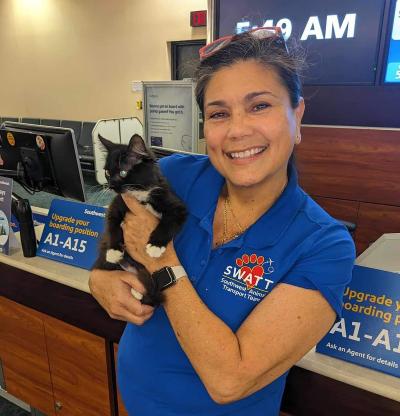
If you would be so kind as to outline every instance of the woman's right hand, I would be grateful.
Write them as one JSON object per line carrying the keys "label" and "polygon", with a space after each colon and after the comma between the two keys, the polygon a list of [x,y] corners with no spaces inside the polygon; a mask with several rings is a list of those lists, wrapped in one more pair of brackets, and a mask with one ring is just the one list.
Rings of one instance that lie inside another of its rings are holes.
{"label": "woman's right hand", "polygon": [[145,292],[144,287],[134,274],[126,271],[108,271],[96,269],[91,272],[89,280],[89,287],[92,294],[99,304],[104,308],[111,318],[126,321],[138,325],[144,324],[153,314],[154,308],[148,305],[143,304],[132,295],[131,288],[142,294]]}

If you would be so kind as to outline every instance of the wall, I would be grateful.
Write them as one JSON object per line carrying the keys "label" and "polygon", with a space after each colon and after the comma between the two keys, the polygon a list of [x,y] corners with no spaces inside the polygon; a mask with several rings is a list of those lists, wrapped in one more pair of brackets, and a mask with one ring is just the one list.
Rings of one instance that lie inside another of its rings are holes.
{"label": "wall", "polygon": [[0,0],[0,54],[1,58],[0,75],[1,88],[0,105],[0,116],[16,116],[63,119],[90,120],[132,115],[142,118],[142,112],[136,110],[135,104],[140,94],[131,92],[131,80],[170,80],[169,41],[199,39],[206,39],[206,28],[190,28],[190,11],[207,9],[207,0],[115,0]]}
{"label": "wall", "polygon": [[296,149],[296,163],[298,168],[300,184],[320,205],[336,218],[354,223],[357,227],[353,236],[355,240],[358,254],[364,251],[372,243],[384,233],[400,233],[400,185],[399,181],[400,173],[400,129],[382,129],[324,126],[310,126],[302,125],[302,142]]}

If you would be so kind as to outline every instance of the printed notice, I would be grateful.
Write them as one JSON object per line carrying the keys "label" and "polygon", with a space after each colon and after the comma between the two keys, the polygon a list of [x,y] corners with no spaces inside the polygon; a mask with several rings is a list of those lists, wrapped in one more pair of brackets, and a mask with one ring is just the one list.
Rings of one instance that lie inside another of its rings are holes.
{"label": "printed notice", "polygon": [[52,202],[46,221],[37,253],[40,256],[66,263],[86,269],[91,269],[97,257],[98,244],[104,229],[106,209],[102,207],[75,202],[55,199]]}
{"label": "printed notice", "polygon": [[392,39],[395,40],[400,40],[400,0],[397,0],[394,15],[393,26],[392,35]]}
{"label": "printed notice", "polygon": [[150,85],[146,87],[146,114],[147,136],[148,143],[152,146],[162,147],[174,150],[189,151],[193,151],[192,128],[193,119],[192,112],[192,105],[193,93],[191,84],[175,84],[171,82],[171,84]]}
{"label": "printed notice", "polygon": [[13,180],[9,178],[0,176],[0,253],[9,254],[10,236],[12,231],[10,226],[11,220],[11,208],[12,194]]}
{"label": "printed notice", "polygon": [[383,271],[359,266],[355,266],[351,283],[346,289],[344,294],[343,317],[335,323],[327,335],[318,343],[316,351],[399,377],[400,373],[400,274]]}

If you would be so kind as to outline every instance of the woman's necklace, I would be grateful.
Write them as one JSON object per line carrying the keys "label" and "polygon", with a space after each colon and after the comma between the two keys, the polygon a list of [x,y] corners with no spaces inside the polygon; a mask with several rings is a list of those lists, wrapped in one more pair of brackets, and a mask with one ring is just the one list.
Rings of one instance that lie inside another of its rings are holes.
{"label": "woman's necklace", "polygon": [[[223,214],[223,232],[222,239],[215,245],[220,246],[231,240],[235,239],[245,232],[248,227],[243,227],[237,218],[232,208],[230,200],[229,195],[226,195],[224,199]],[[236,231],[234,232],[228,233],[228,210],[235,223]],[[286,181],[279,194],[274,202],[281,196],[288,182]]]}
{"label": "woman's necklace", "polygon": [[[228,195],[227,195],[224,200],[223,219],[223,234],[222,239],[219,245],[222,245],[226,243],[226,242],[236,238],[242,234],[243,234],[245,230],[241,225],[236,216],[231,206],[230,200]],[[228,233],[228,211],[229,211],[236,224],[235,223],[236,228],[236,232],[230,233]]]}

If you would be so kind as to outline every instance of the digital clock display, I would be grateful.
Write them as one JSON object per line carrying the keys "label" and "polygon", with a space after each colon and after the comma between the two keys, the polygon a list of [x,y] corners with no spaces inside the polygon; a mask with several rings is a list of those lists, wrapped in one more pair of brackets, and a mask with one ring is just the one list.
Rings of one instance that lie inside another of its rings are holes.
{"label": "digital clock display", "polygon": [[217,36],[221,36],[248,31],[256,27],[267,26],[279,26],[286,40],[290,43],[292,38],[306,50],[308,67],[303,80],[305,85],[349,85],[353,84],[368,85],[374,85],[378,61],[379,43],[382,30],[383,16],[385,2],[381,0],[327,0],[323,1],[311,0],[300,0],[296,2],[289,0],[219,0],[219,18],[217,22],[216,31]]}

